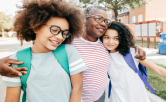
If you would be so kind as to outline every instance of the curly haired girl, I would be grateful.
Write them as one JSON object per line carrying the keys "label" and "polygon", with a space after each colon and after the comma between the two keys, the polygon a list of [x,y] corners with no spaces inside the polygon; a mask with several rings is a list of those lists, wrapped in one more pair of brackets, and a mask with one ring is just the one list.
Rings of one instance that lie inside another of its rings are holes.
{"label": "curly haired girl", "polygon": [[132,34],[127,26],[119,22],[115,22],[114,20],[108,28],[104,35],[102,36],[101,40],[102,40],[105,47],[109,50],[111,59],[110,64],[108,71],[108,73],[110,77],[112,86],[111,90],[110,101],[115,102],[144,102],[149,101],[149,100],[145,86],[143,82],[137,73],[135,73],[131,67],[127,64],[124,58],[125,55],[130,52],[132,55],[133,60],[138,70],[138,64],[140,63],[150,69],[157,73],[159,75],[166,78],[166,70],[163,68],[158,66],[150,61],[146,59],[144,60],[139,60],[134,58],[135,54],[135,49],[131,47],[134,47],[134,39]]}
{"label": "curly haired girl", "polygon": [[[71,3],[59,0],[24,0],[23,6],[21,8],[22,10],[18,12],[14,24],[14,31],[16,31],[17,37],[23,45],[23,40],[28,41],[33,41],[35,40],[34,44],[31,48],[31,70],[27,80],[26,95],[26,102],[69,102],[69,101],[73,102],[77,102],[81,101],[82,87],[82,72],[87,68],[84,63],[75,47],[72,45],[70,45],[74,37],[78,36],[82,32],[84,19],[81,9],[77,7]],[[3,77],[1,83],[3,85],[7,86],[7,90],[5,102],[19,102],[20,100],[21,89],[22,83],[20,77]],[[62,44],[65,44],[65,48],[67,53],[69,70],[69,76],[60,64],[52,51],[52,50],[56,50],[58,46]],[[9,58],[17,60],[16,53]],[[14,68],[18,68],[18,65],[10,65]]]}

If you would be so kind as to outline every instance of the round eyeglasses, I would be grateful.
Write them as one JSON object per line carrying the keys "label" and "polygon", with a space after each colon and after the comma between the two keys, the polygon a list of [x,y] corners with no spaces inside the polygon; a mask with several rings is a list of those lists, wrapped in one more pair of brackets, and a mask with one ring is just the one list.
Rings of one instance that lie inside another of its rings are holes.
{"label": "round eyeglasses", "polygon": [[58,26],[54,25],[46,25],[45,23],[45,25],[50,27],[50,32],[55,35],[58,35],[61,31],[62,33],[62,37],[64,38],[68,38],[71,34],[70,35],[69,30],[63,30],[65,31],[61,30],[62,29]]}
{"label": "round eyeglasses", "polygon": [[94,20],[98,23],[102,23],[104,20],[104,22],[106,26],[110,26],[112,22],[110,19],[105,19],[100,15],[90,15],[92,16],[87,16],[87,18],[92,17],[94,17]]}

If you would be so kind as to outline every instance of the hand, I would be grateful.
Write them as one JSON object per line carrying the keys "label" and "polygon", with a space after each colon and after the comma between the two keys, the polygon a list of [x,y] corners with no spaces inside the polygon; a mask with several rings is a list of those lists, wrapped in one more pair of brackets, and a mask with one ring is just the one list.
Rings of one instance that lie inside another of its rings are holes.
{"label": "hand", "polygon": [[145,60],[146,58],[146,52],[143,50],[141,50],[143,49],[137,46],[135,46],[135,54],[136,54],[135,58],[141,60]]}
{"label": "hand", "polygon": [[13,68],[9,66],[11,63],[14,64],[21,64],[24,62],[19,62],[16,60],[9,59],[7,58],[2,58],[4,59],[0,59],[0,75],[10,77],[15,77],[22,76],[22,74],[26,74],[27,72],[23,70],[29,70],[25,67],[23,67]]}

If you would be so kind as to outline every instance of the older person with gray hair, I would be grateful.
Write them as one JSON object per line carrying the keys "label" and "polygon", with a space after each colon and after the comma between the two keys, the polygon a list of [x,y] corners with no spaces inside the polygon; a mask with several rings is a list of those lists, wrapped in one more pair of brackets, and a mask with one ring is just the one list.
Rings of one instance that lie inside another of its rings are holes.
{"label": "older person with gray hair", "polygon": [[[107,73],[110,62],[110,59],[109,54],[105,47],[104,47],[102,43],[99,39],[105,32],[109,24],[110,25],[112,20],[108,19],[107,11],[104,7],[98,6],[91,6],[85,9],[86,18],[86,21],[84,30],[83,35],[79,38],[74,39],[73,44],[77,49],[88,68],[87,70],[83,71],[83,85],[82,100],[85,102],[94,102],[92,101],[99,102],[104,102],[105,100],[105,90],[107,86],[107,77],[108,79]],[[145,52],[140,49],[138,49],[139,53],[143,56],[137,56],[138,59],[145,59]]]}
{"label": "older person with gray hair", "polygon": [[[107,72],[110,63],[110,59],[109,54],[105,47],[103,45],[99,38],[100,37],[104,34],[107,29],[108,25],[110,25],[111,21],[111,20],[108,19],[107,11],[104,7],[98,6],[91,6],[85,9],[86,19],[85,25],[83,33],[79,38],[75,38],[72,44],[76,47],[86,65],[87,65],[88,69],[83,72],[83,85],[82,100],[85,102],[104,102],[105,100],[105,90],[107,86],[107,77],[108,79]],[[23,62],[20,62],[6,58],[2,59],[0,59],[0,74],[6,76],[12,77],[16,76],[20,76],[26,72],[21,70],[25,70],[27,69],[23,67],[17,68],[13,68],[9,67],[10,63],[16,64],[20,64]],[[145,52],[141,49],[142,48],[136,47],[136,53],[139,53],[139,55],[135,57],[142,60],[145,59]],[[79,63],[80,61],[81,60],[76,61]]]}

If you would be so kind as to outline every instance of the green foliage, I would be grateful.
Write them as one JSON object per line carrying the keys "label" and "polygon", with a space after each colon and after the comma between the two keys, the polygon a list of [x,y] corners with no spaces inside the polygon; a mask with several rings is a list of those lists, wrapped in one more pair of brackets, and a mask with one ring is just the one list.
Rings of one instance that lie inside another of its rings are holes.
{"label": "green foliage", "polygon": [[[164,78],[160,76],[151,70],[147,68],[148,82],[153,88],[156,92],[155,95],[159,96],[160,98],[161,96],[161,98],[166,100],[166,78]],[[157,64],[158,65],[166,69],[166,66]]]}
{"label": "green foliage", "polygon": [[3,30],[8,31],[12,29],[13,24],[13,20],[10,15],[6,15],[2,12],[0,12],[0,30],[5,29]]}
{"label": "green foliage", "polygon": [[145,5],[146,4],[145,0],[79,0],[80,3],[85,4],[83,7],[86,7],[88,3],[89,4],[102,4],[108,9],[112,9],[115,13],[115,19],[117,22],[118,10],[122,11],[120,10],[124,9],[127,9],[128,6],[132,8],[135,8],[136,6],[141,7]]}

